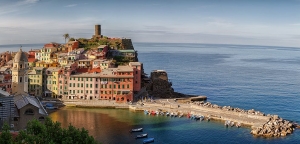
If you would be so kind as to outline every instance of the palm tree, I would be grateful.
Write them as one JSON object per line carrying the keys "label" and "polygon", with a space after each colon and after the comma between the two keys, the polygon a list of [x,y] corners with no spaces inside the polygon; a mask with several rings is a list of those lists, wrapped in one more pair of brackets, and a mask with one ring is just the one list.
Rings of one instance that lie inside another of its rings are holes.
{"label": "palm tree", "polygon": [[71,36],[67,33],[63,35],[64,39],[65,39],[65,43],[66,43],[66,39],[69,39],[70,37]]}

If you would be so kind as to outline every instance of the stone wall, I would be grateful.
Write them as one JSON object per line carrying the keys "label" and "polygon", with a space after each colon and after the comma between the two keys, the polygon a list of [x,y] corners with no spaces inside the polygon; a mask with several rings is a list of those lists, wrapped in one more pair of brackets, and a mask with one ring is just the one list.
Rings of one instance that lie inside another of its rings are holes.
{"label": "stone wall", "polygon": [[131,39],[122,39],[121,49],[134,49]]}

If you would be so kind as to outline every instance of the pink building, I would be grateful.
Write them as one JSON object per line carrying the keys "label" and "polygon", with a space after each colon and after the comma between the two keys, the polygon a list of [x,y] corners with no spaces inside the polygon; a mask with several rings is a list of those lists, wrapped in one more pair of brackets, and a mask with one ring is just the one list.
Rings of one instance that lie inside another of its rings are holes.
{"label": "pink building", "polygon": [[141,79],[142,67],[142,63],[138,62],[131,62],[130,61],[129,66],[133,68],[134,78],[133,77],[134,83],[133,91],[136,92],[140,91],[141,87]]}

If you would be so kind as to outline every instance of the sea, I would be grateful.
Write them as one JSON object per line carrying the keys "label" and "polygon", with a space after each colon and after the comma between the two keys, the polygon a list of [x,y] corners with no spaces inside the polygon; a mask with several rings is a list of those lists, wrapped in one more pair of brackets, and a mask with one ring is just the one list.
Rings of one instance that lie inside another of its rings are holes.
{"label": "sea", "polygon": [[[300,123],[300,48],[294,47],[286,47],[243,45],[205,44],[169,43],[134,43],[135,50],[137,50],[139,61],[143,63],[145,72],[149,75],[152,70],[165,70],[168,74],[169,79],[172,81],[174,90],[182,93],[196,95],[204,95],[208,97],[208,101],[217,105],[237,107],[248,110],[253,109],[260,111],[266,114],[275,114],[285,119]],[[233,127],[226,128],[223,123],[216,121],[195,121],[185,118],[173,118],[161,116],[154,116],[144,115],[144,113],[118,109],[87,109],[81,108],[65,107],[58,111],[49,115],[53,120],[61,122],[63,127],[67,127],[70,123],[79,128],[84,127],[98,141],[104,144],[138,144],[142,143],[142,139],[135,140],[135,135],[143,133],[148,133],[148,137],[156,138],[154,143],[161,144],[224,143],[228,143],[232,144],[237,143],[285,143],[287,144],[300,143],[300,129],[296,129],[292,134],[285,137],[277,138],[267,138],[255,137],[250,134],[251,128],[239,128]],[[0,51],[16,51],[20,48],[20,44],[15,45],[0,45]],[[42,48],[43,44],[27,44],[22,46],[23,51]],[[137,133],[128,133],[133,128],[137,128],[142,126],[145,131]]]}

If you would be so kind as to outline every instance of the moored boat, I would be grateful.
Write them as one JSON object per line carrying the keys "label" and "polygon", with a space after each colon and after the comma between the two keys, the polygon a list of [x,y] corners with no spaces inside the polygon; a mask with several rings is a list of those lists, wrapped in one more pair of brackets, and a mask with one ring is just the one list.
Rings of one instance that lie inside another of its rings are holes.
{"label": "moored boat", "polygon": [[143,130],[143,128],[135,128],[137,129],[133,129],[129,132],[142,132]]}
{"label": "moored boat", "polygon": [[148,137],[148,134],[139,134],[141,135],[137,135],[136,138],[137,139],[141,138],[145,138]]}
{"label": "moored boat", "polygon": [[154,138],[148,138],[144,140],[143,139],[143,144],[154,142]]}

